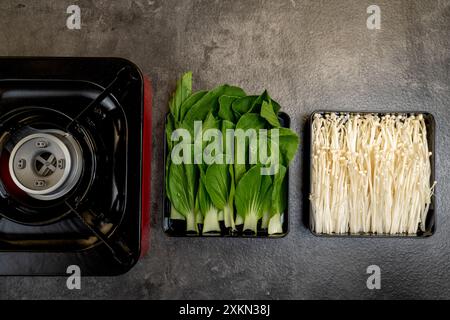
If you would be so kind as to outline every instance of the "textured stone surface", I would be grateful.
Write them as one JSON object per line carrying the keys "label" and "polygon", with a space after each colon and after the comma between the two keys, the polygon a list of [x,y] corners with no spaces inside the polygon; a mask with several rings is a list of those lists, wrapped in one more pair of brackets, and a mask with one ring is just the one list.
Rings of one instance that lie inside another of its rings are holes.
{"label": "textured stone surface", "polygon": [[[115,278],[84,278],[81,291],[67,291],[64,278],[27,277],[0,278],[0,298],[172,298],[260,298],[264,299],[301,298],[450,298],[450,223],[449,212],[450,154],[448,146],[450,135],[450,1],[384,1],[302,1],[298,0],[274,1],[161,1],[76,1],[82,8],[82,30],[69,32],[65,27],[66,8],[72,1],[0,1],[0,55],[97,56],[120,56],[135,61],[152,79],[155,94],[153,116],[153,222],[150,253],[128,274]],[[294,130],[303,133],[305,118],[314,110],[420,110],[432,112],[437,120],[437,191],[438,232],[430,239],[343,239],[314,237],[302,223],[303,188],[301,174],[304,169],[301,149],[294,162],[290,174],[290,198],[291,232],[286,238],[277,240],[247,239],[175,239],[166,237],[161,230],[161,210],[163,158],[161,141],[168,97],[181,73],[187,70],[194,71],[195,88],[210,88],[217,84],[228,82],[242,86],[250,93],[260,93],[265,87],[291,117]],[[366,288],[366,267],[373,263],[382,268],[382,290],[374,292]],[[381,31],[371,31],[366,28],[366,8],[373,3],[379,4],[382,11]]]}

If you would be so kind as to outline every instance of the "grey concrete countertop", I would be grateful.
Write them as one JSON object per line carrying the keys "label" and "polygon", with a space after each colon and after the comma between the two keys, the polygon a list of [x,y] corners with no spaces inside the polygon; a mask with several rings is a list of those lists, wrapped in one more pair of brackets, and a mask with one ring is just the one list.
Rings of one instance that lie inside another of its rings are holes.
{"label": "grey concrete countertop", "polygon": [[[150,252],[128,273],[120,277],[82,279],[82,290],[68,291],[64,278],[24,277],[0,277],[0,298],[119,298],[128,299],[227,298],[296,299],[319,298],[450,298],[450,220],[449,216],[450,126],[450,1],[380,0],[306,1],[294,0],[196,1],[192,0],[60,1],[0,1],[0,56],[119,56],[132,60],[152,79],[154,92],[153,116],[152,223]],[[438,186],[436,198],[438,214],[437,234],[427,239],[343,239],[314,237],[302,222],[303,185],[301,176],[304,168],[301,149],[291,167],[289,198],[291,223],[289,236],[282,239],[179,239],[165,237],[161,225],[161,203],[163,182],[162,137],[168,98],[175,86],[176,79],[186,70],[193,70],[195,89],[209,88],[222,83],[237,84],[250,93],[260,93],[265,87],[292,118],[293,129],[300,133],[304,131],[305,119],[315,109],[336,110],[430,111],[437,120],[437,156],[436,171]],[[74,2],[81,7],[82,30],[67,30],[66,25],[66,8]],[[368,290],[366,268],[373,264],[380,266],[382,273],[382,290]],[[366,27],[367,7],[375,3],[381,7],[381,30],[370,30]]]}

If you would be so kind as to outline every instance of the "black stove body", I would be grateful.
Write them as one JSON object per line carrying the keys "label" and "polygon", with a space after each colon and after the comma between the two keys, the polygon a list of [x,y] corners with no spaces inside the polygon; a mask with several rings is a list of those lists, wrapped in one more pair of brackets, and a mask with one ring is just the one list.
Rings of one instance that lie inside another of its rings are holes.
{"label": "black stove body", "polygon": [[69,266],[79,266],[82,275],[117,275],[129,271],[147,249],[149,225],[151,129],[151,96],[150,85],[135,65],[126,60],[117,58],[0,58],[0,275],[65,275]]}

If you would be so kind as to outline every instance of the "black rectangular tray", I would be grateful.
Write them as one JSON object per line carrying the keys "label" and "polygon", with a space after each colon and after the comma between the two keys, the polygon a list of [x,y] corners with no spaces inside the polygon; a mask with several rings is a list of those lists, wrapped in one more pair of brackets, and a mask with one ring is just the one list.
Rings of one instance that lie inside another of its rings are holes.
{"label": "black rectangular tray", "polygon": [[[249,235],[242,232],[230,234],[226,232],[222,220],[220,223],[222,233],[202,235],[196,235],[186,234],[185,229],[185,222],[181,220],[172,221],[170,218],[170,202],[166,195],[165,184],[163,190],[163,197],[162,201],[163,205],[163,224],[162,222],[163,230],[166,235],[173,237],[214,238],[220,238],[224,237],[235,238],[268,238],[273,239],[285,237],[289,232],[289,199],[287,202],[287,206],[284,215],[282,229],[283,227],[283,233],[274,235],[268,235],[267,232],[260,231],[256,234]],[[282,127],[289,128],[291,121],[289,115],[283,112],[279,112],[279,119]],[[167,138],[164,129],[164,166],[166,162],[168,154]],[[287,188],[289,191],[289,167],[286,172]],[[166,173],[164,168],[164,185],[166,180]]]}
{"label": "black rectangular tray", "polygon": [[305,153],[305,160],[307,163],[306,167],[309,168],[309,173],[307,176],[307,191],[305,200],[308,204],[309,215],[307,221],[310,230],[313,235],[320,237],[339,237],[344,238],[351,237],[374,238],[424,238],[432,236],[436,230],[436,205],[435,201],[436,187],[431,198],[431,202],[425,224],[426,232],[418,231],[416,235],[411,234],[407,235],[399,234],[392,235],[386,234],[360,233],[356,234],[349,233],[345,234],[323,234],[317,233],[312,229],[311,218],[313,213],[311,203],[309,199],[309,195],[311,190],[312,158],[312,124],[315,114],[322,114],[330,113],[354,115],[359,114],[374,114],[382,116],[387,114],[394,115],[413,115],[422,114],[424,117],[427,130],[427,139],[430,152],[432,152],[430,159],[431,165],[431,182],[436,181],[435,176],[435,143],[436,125],[434,117],[431,113],[418,111],[414,112],[380,112],[360,111],[356,112],[352,111],[338,111],[334,110],[328,111],[319,110],[313,112],[308,119],[306,133],[307,131],[306,141],[310,140],[306,145],[308,148]]}

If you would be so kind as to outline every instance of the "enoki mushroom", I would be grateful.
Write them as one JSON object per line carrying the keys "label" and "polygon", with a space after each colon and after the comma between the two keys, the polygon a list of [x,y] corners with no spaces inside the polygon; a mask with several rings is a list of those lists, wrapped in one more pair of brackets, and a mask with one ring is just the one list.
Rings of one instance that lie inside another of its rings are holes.
{"label": "enoki mushroom", "polygon": [[312,164],[310,201],[312,205],[311,223],[313,231],[320,234],[416,234],[420,229],[424,231],[426,218],[430,205],[435,183],[431,184],[431,173],[430,152],[428,147],[426,126],[423,115],[405,115],[347,114],[339,115],[332,113],[324,115],[316,114],[312,124]]}

